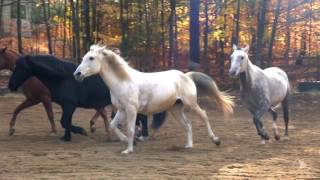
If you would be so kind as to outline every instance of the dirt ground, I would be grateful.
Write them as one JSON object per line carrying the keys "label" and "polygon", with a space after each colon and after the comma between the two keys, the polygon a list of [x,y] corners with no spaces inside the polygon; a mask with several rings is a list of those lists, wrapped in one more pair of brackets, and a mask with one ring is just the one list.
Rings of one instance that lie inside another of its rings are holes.
{"label": "dirt ground", "polygon": [[[223,141],[219,148],[209,140],[204,123],[189,111],[187,116],[193,121],[194,141],[194,149],[183,149],[186,139],[186,134],[178,122],[169,116],[164,126],[147,141],[138,143],[133,154],[127,155],[119,154],[127,146],[119,142],[107,142],[101,118],[97,124],[97,132],[88,136],[73,135],[73,142],[63,142],[58,139],[63,133],[59,120],[61,113],[60,109],[56,104],[54,107],[56,123],[59,131],[57,136],[49,136],[50,125],[42,106],[38,105],[22,112],[18,118],[15,136],[8,137],[8,125],[14,108],[23,100],[23,96],[10,94],[4,97],[0,97],[0,118],[1,122],[0,131],[0,179],[134,179],[258,179],[304,179],[311,178],[320,179],[320,94],[295,94],[291,100],[290,115],[291,119],[289,129],[290,141],[283,141],[284,125],[280,108],[278,123],[282,139],[278,143],[273,139],[265,145],[261,145],[250,115],[241,105],[238,100],[234,116],[224,120],[221,112],[216,109],[215,105],[207,101],[201,103],[208,113],[214,131]],[[85,127],[89,132],[89,120],[93,114],[93,110],[78,109],[74,116],[73,123]],[[269,114],[264,116],[264,123],[270,136],[272,137],[271,118]]]}

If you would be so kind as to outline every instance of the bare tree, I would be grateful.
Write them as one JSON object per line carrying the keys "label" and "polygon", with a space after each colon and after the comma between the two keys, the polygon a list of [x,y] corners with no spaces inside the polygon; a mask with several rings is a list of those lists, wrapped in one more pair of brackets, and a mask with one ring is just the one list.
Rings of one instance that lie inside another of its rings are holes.
{"label": "bare tree", "polygon": [[84,48],[87,52],[89,49],[91,44],[91,40],[90,25],[90,15],[89,0],[83,0],[84,19],[85,33]]}
{"label": "bare tree", "polygon": [[42,0],[43,8],[43,14],[45,22],[46,28],[47,38],[48,44],[48,48],[49,54],[52,54],[53,53],[52,49],[51,38],[50,27],[49,22],[49,18],[47,17],[50,17],[50,0],[48,3],[48,15],[47,12],[46,4],[45,0]]}
{"label": "bare tree", "polygon": [[239,40],[240,24],[240,16],[241,0],[237,0],[237,13],[235,19],[236,23],[235,36],[234,43],[231,44],[236,44],[238,45]]}
{"label": "bare tree", "polygon": [[268,0],[264,0],[260,1],[260,7],[258,19],[257,37],[257,44],[256,50],[254,55],[255,59],[255,62],[258,66],[263,67],[264,64],[263,64],[261,51],[262,49],[264,37],[265,28],[266,20],[266,14],[267,10]]}
{"label": "bare tree", "polygon": [[67,28],[67,0],[64,0],[64,11],[60,11],[63,12],[63,44],[62,53],[62,57],[65,58],[65,52],[66,44]]}
{"label": "bare tree", "polygon": [[16,11],[17,15],[17,33],[18,45],[18,49],[19,53],[23,54],[22,41],[21,23],[21,8],[20,10],[21,5],[21,1],[19,0],[17,0],[16,4],[17,6],[17,13]]}
{"label": "bare tree", "polygon": [[274,20],[273,22],[271,35],[269,43],[268,54],[268,66],[271,66],[272,62],[272,52],[275,38],[276,34],[277,27],[278,23],[279,16],[280,14],[281,0],[277,0],[276,5],[276,9],[274,13],[275,14],[274,16]]}
{"label": "bare tree", "polygon": [[189,29],[190,35],[189,48],[191,64],[192,63],[190,68],[193,69],[195,64],[193,63],[199,63],[200,59],[200,53],[199,34],[199,14],[200,4],[200,0],[190,0],[190,25]]}
{"label": "bare tree", "polygon": [[169,66],[172,67],[174,66],[174,62],[175,58],[174,53],[175,49],[174,48],[174,24],[176,12],[176,1],[174,0],[170,0],[170,10],[171,8],[169,19],[168,21],[169,25]]}
{"label": "bare tree", "polygon": [[3,8],[4,0],[1,0],[0,3],[0,37],[2,37],[3,33],[3,23],[2,16]]}
{"label": "bare tree", "polygon": [[208,0],[205,0],[204,4],[205,6],[205,20],[204,37],[204,69],[207,74],[209,70],[208,53],[208,37],[209,29],[209,25],[208,20],[209,22],[208,9]]}
{"label": "bare tree", "polygon": [[291,19],[290,11],[291,9],[291,5],[292,5],[290,1],[289,0],[287,4],[286,17],[286,34],[285,38],[286,36],[285,42],[286,46],[285,49],[284,58],[286,62],[286,64],[289,64],[289,53],[290,49],[291,35],[290,31]]}

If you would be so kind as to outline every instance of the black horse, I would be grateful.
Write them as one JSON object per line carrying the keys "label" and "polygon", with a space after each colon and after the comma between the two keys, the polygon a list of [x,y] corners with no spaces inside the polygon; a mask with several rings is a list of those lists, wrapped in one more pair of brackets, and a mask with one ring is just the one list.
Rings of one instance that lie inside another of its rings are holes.
{"label": "black horse", "polygon": [[[73,74],[77,66],[75,64],[61,60],[53,56],[47,55],[40,55],[32,56],[28,55],[20,58],[17,63],[9,82],[9,90],[16,91],[21,84],[31,76],[36,76],[50,91],[52,96],[52,100],[61,106],[63,111],[61,121],[60,121],[63,128],[65,128],[65,134],[61,139],[65,141],[71,141],[71,132],[85,135],[86,131],[81,127],[72,125],[72,116],[76,108],[76,107],[91,108],[95,109],[104,107],[111,104],[111,100],[109,90],[102,80],[98,75],[90,77],[80,83],[74,79]],[[165,119],[165,112],[154,115],[153,121],[153,128],[159,128],[163,123]],[[147,117],[140,114],[142,125],[142,132],[144,136],[147,135]]]}

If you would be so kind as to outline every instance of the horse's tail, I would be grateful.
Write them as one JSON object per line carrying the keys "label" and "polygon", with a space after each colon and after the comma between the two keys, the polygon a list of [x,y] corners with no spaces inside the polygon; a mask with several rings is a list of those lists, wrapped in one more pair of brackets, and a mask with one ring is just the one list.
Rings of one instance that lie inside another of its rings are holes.
{"label": "horse's tail", "polygon": [[214,99],[217,104],[221,109],[225,115],[228,115],[233,113],[234,101],[233,102],[234,97],[229,95],[225,92],[220,91],[214,80],[212,78],[205,74],[200,72],[189,72],[185,74],[192,79],[197,87],[198,91],[201,90],[205,92],[205,93],[209,95],[213,95]]}
{"label": "horse's tail", "polygon": [[161,112],[153,115],[153,119],[152,126],[150,126],[154,129],[159,129],[164,123],[166,119],[166,115],[167,115],[166,111],[162,112]]}

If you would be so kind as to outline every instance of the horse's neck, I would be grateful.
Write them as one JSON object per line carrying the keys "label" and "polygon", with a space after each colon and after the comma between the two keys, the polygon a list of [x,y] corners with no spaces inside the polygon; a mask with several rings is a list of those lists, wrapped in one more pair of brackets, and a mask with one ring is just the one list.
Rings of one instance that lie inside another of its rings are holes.
{"label": "horse's neck", "polygon": [[[132,69],[128,66],[126,65],[122,65],[124,66],[120,68],[125,68],[120,70],[121,71],[110,70],[104,67],[102,69],[100,72],[100,76],[104,81],[107,85],[111,91],[117,91],[118,88],[120,84],[123,84],[120,82],[126,81],[131,78],[130,74],[126,71],[130,71]],[[122,73],[126,73],[127,74],[122,74]],[[125,75],[125,79],[124,77]]]}
{"label": "horse's neck", "polygon": [[249,59],[247,65],[245,72],[240,73],[240,80],[241,88],[247,90],[251,89],[254,85],[255,84],[254,80],[255,82],[254,71],[255,67],[254,66],[250,61]]}
{"label": "horse's neck", "polygon": [[12,51],[9,51],[11,52],[7,54],[7,61],[6,68],[12,71],[13,71],[16,63],[19,58],[19,54],[16,53]]}

